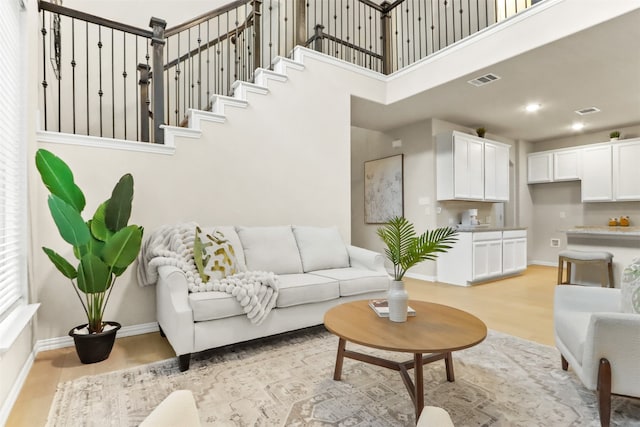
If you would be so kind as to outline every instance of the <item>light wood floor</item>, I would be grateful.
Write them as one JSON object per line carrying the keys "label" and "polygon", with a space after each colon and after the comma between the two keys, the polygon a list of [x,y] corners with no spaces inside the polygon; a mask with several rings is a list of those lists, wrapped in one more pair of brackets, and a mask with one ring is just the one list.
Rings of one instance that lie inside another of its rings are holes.
{"label": "light wood floor", "polygon": [[[405,278],[405,282],[411,298],[449,305],[470,312],[481,319],[492,329],[548,345],[553,345],[552,312],[554,290],[557,270],[551,267],[531,266],[523,275],[470,287],[460,287]],[[106,361],[89,365],[82,365],[77,358],[73,347],[39,353],[9,418],[7,426],[33,427],[45,425],[50,406],[58,383],[89,375],[119,370],[169,358],[175,356],[170,345],[157,333],[117,339],[110,357]]]}

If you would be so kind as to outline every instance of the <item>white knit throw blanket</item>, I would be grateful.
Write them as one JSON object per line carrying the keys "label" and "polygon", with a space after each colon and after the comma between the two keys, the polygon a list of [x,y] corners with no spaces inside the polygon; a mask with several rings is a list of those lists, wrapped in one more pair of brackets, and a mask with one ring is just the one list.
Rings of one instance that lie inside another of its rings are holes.
{"label": "white knit throw blanket", "polygon": [[275,305],[278,294],[278,276],[271,272],[254,271],[241,272],[224,278],[203,283],[197,270],[193,256],[193,244],[195,237],[195,231],[197,224],[192,222],[175,225],[165,225],[153,232],[143,243],[138,259],[137,275],[139,286],[148,286],[156,283],[158,279],[158,267],[168,265],[175,266],[183,270],[186,276],[190,292],[201,292],[218,291],[227,293],[235,297],[252,323],[260,325]]}

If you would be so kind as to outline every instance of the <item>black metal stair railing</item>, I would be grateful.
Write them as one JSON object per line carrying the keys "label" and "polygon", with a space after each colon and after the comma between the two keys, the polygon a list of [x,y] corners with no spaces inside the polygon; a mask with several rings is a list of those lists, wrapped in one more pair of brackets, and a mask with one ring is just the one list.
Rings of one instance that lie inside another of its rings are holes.
{"label": "black metal stair railing", "polygon": [[241,80],[251,82],[257,68],[270,68],[275,57],[288,55],[297,44],[384,74],[390,74],[531,6],[537,0],[398,0],[379,4],[369,0],[237,0],[169,29],[163,19],[151,18],[149,31],[63,7],[40,0],[39,4],[42,20],[42,77],[41,90],[43,126],[45,130],[162,143],[164,139],[162,125],[184,126],[189,109],[209,109],[212,94],[231,95],[234,81]]}
{"label": "black metal stair railing", "polygon": [[141,97],[141,92],[138,87],[137,70],[139,62],[149,65],[152,32],[46,2],[40,2],[42,47],[42,72],[41,91],[42,125],[44,129],[67,133],[136,140],[142,140],[143,126],[139,119],[141,110],[148,110],[149,100]]}

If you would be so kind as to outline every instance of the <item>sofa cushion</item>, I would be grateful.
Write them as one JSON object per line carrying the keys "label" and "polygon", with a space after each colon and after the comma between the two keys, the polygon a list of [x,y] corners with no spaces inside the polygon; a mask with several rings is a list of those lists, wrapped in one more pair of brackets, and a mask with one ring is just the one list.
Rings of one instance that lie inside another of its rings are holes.
{"label": "sofa cushion", "polygon": [[279,276],[279,294],[275,306],[280,308],[310,303],[320,302],[339,298],[339,285],[338,281],[326,277],[309,274],[285,274]]}
{"label": "sofa cushion", "polygon": [[239,271],[245,271],[247,270],[242,244],[234,226],[215,226],[211,227],[201,227],[203,234],[213,235],[217,231],[223,234],[225,239],[228,239],[230,244],[233,248],[236,257],[237,267]]}
{"label": "sofa cushion", "polygon": [[584,351],[584,345],[591,316],[591,312],[564,311],[555,313],[555,325],[556,333],[558,337],[581,365]]}
{"label": "sofa cushion", "polygon": [[189,293],[189,302],[193,311],[194,321],[198,322],[225,318],[245,314],[242,306],[240,305],[235,297],[225,292],[213,291],[208,292],[203,292]]}
{"label": "sofa cushion", "polygon": [[291,226],[275,226],[271,227],[237,227],[238,234],[243,248],[247,269],[253,271],[268,271],[277,274],[291,274],[303,272],[301,259]]}
{"label": "sofa cushion", "polygon": [[350,267],[346,268],[341,268],[313,271],[312,274],[334,279],[339,281],[340,296],[346,296],[357,295],[371,292],[382,291],[387,291],[390,283],[389,277],[386,273],[381,272]]}
{"label": "sofa cushion", "polygon": [[337,228],[330,227],[294,226],[293,231],[299,250],[302,262],[304,272],[327,269],[349,267],[349,257],[344,243]]}

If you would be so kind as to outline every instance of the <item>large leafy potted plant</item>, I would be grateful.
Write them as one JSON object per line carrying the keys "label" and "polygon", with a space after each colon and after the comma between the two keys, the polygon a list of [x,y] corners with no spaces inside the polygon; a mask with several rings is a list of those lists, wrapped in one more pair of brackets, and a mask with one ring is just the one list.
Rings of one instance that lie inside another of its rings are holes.
{"label": "large leafy potted plant", "polygon": [[106,359],[111,352],[117,331],[120,327],[120,323],[103,321],[104,312],[116,280],[136,258],[140,250],[143,232],[143,228],[136,225],[127,225],[130,217],[133,197],[133,177],[129,174],[123,175],[115,186],[109,199],[102,203],[91,218],[86,221],[80,216],[85,206],[84,194],[74,181],[73,173],[65,162],[47,150],[41,149],[36,152],[36,166],[43,182],[49,191],[48,206],[53,219],[62,238],[72,246],[77,262],[71,262],[50,248],[42,247],[45,253],[57,269],[70,281],[87,317],[87,324],[72,329],[68,334],[73,337],[79,358],[84,363],[93,363]]}
{"label": "large leafy potted plant", "polygon": [[449,227],[438,228],[430,231],[428,230],[418,236],[412,223],[403,217],[398,216],[391,219],[383,226],[377,229],[377,234],[386,245],[385,255],[393,265],[393,280],[388,294],[389,314],[389,320],[397,322],[406,322],[408,296],[402,280],[408,269],[421,262],[428,260],[435,260],[438,254],[446,252],[456,240],[457,231]]}

